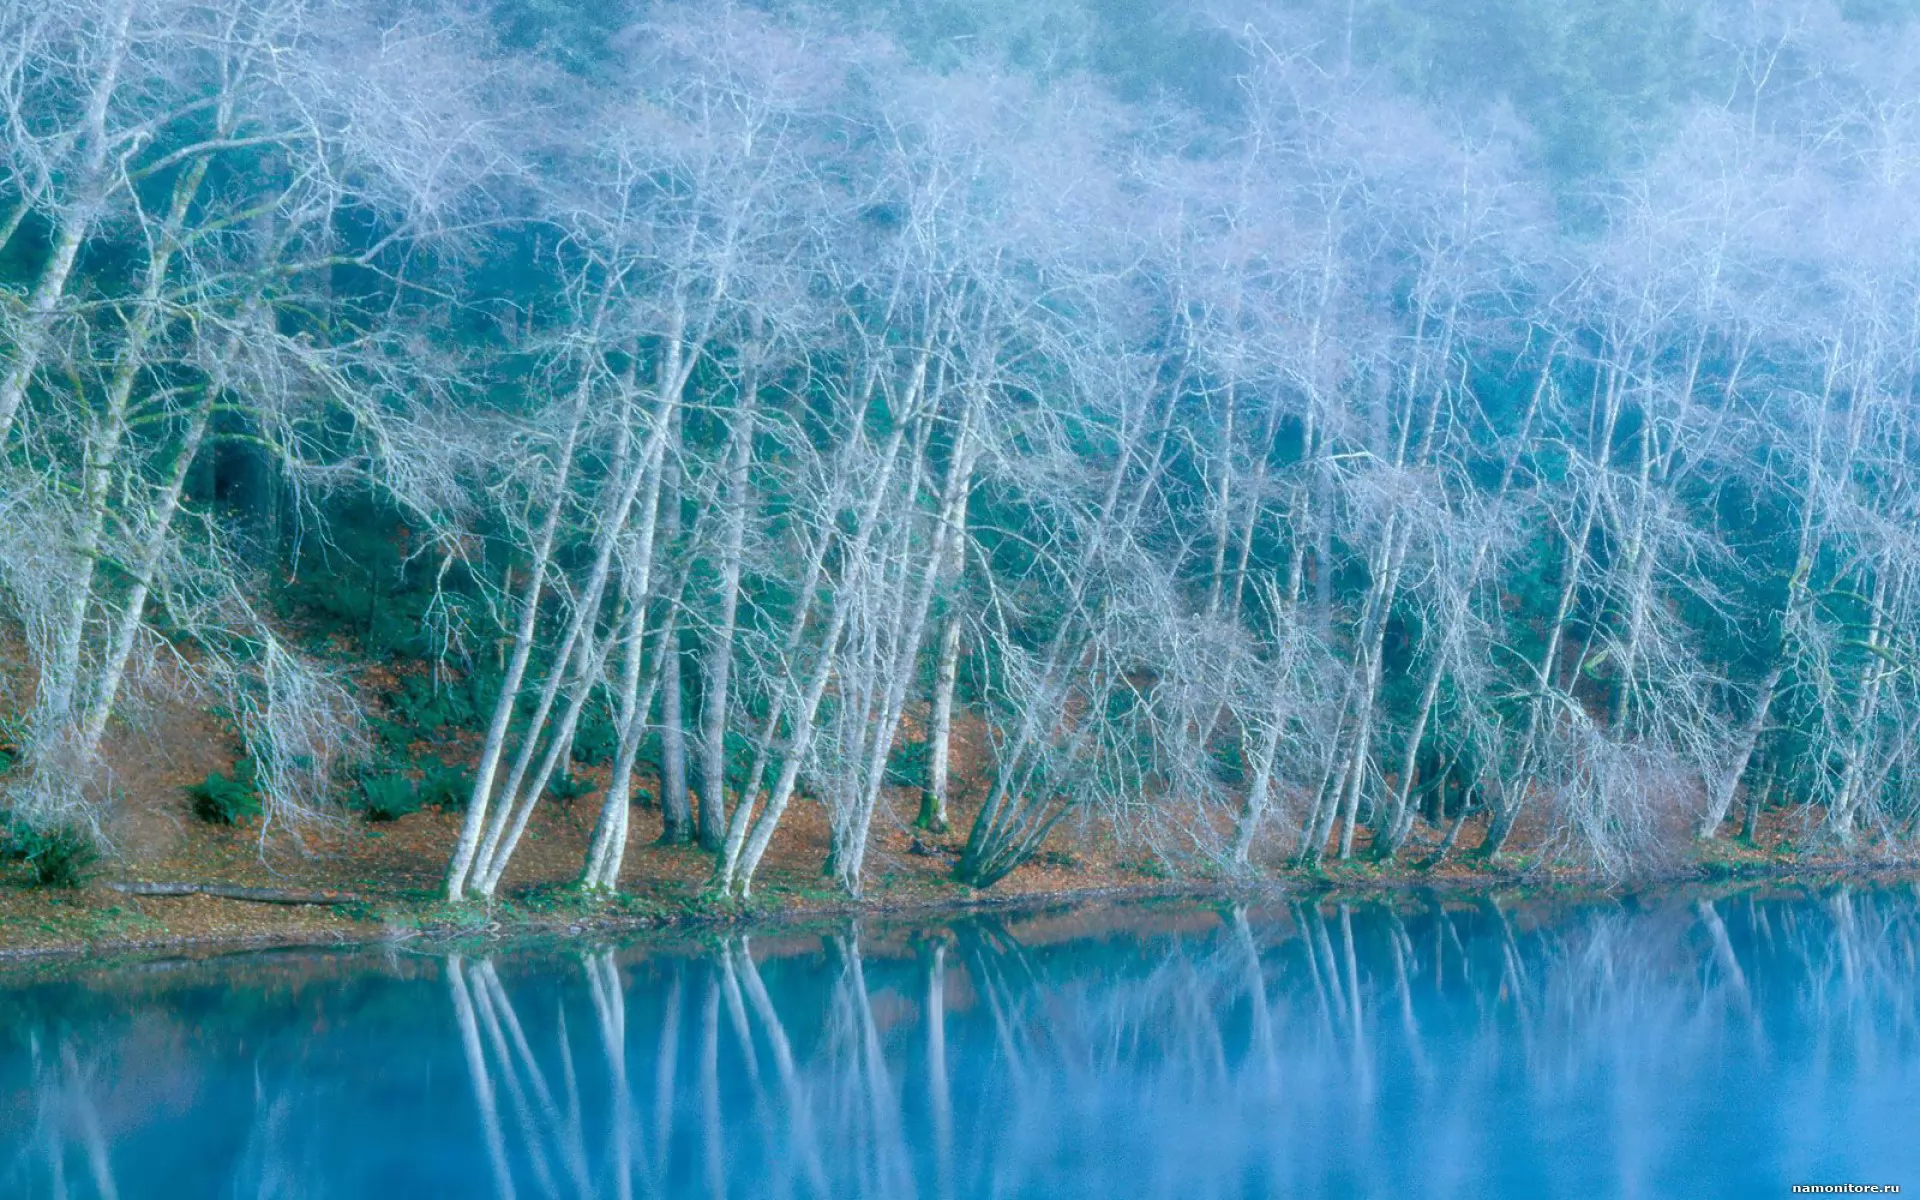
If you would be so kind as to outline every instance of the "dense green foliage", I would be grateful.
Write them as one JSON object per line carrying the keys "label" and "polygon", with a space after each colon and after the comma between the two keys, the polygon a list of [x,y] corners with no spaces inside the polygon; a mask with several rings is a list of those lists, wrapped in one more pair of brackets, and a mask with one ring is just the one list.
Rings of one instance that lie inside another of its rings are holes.
{"label": "dense green foliage", "polygon": [[32,823],[9,816],[0,816],[0,862],[17,862],[25,864],[35,884],[42,887],[74,889],[85,884],[100,856],[91,832],[83,827]]}
{"label": "dense green foliage", "polygon": [[262,814],[252,758],[242,758],[231,774],[216,771],[208,773],[204,780],[186,789],[193,813],[199,819],[215,825],[236,826]]}

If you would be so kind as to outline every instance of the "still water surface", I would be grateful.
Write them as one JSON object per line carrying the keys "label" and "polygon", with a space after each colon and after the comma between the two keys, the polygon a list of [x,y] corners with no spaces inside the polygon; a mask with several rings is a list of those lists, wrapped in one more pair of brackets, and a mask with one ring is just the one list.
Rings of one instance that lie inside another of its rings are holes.
{"label": "still water surface", "polygon": [[414,950],[253,955],[86,971],[55,981],[0,981],[0,1194],[89,1196],[1394,1197],[1788,1196],[1791,1183],[1899,1183],[1920,1191],[1920,908],[1911,889],[1666,896],[1569,905],[1405,898],[1385,904],[1139,906],[633,946],[546,943],[454,957]]}

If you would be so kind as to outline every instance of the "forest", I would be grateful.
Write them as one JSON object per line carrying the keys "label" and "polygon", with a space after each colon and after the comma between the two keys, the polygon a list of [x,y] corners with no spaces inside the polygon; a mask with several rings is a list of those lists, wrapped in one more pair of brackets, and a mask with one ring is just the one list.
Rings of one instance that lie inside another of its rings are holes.
{"label": "forest", "polygon": [[[112,848],[116,734],[185,699],[230,729],[243,757],[194,796],[213,819],[256,821],[260,839],[434,802],[463,815],[445,850],[447,898],[492,897],[540,804],[584,797],[594,826],[579,884],[617,886],[640,803],[713,858],[712,893],[743,900],[790,811],[818,805],[832,830],[822,872],[859,898],[876,836],[904,824],[957,839],[956,879],[986,889],[1048,849],[1103,837],[1177,869],[1224,873],[1521,855],[1618,878],[1686,863],[1702,843],[1784,829],[1794,852],[1909,856],[1920,829],[1920,4],[1736,0],[958,0],[595,4],[581,0],[0,0],[0,804],[11,845]],[[419,730],[439,731],[445,761],[418,756]]]}

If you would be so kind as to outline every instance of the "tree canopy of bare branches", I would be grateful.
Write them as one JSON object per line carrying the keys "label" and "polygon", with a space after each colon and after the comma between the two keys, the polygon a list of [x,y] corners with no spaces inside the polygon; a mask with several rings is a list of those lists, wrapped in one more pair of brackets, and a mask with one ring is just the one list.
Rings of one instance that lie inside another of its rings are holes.
{"label": "tree canopy of bare branches", "polygon": [[618,885],[639,780],[654,780],[668,836],[712,853],[716,890],[746,897],[793,803],[822,805],[832,837],[826,872],[855,896],[904,788],[930,831],[965,825],[958,878],[988,887],[1060,837],[1089,836],[1220,868],[1511,848],[1627,874],[1781,811],[1806,839],[1902,853],[1920,830],[1920,491],[1920,217],[1911,30],[1864,26],[1817,2],[1774,16],[1706,5],[1689,76],[1631,152],[1574,171],[1526,105],[1425,99],[1363,53],[1371,16],[1245,5],[1200,32],[1231,67],[1229,95],[1145,98],[1090,69],[1083,25],[1056,24],[1062,56],[931,55],[878,24],[740,6],[663,6],[594,50],[591,88],[457,4],[380,17],[318,0],[63,0],[0,6],[0,601],[30,660],[24,765],[5,778],[6,805],[35,819],[91,819],[111,792],[102,739],[159,687],[192,688],[231,714],[260,770],[271,820],[315,817],[360,746],[350,688],[265,595],[342,521],[341,495],[377,495],[431,570],[434,679],[479,679],[478,749],[445,882],[451,899],[498,890],[531,817],[602,728],[600,808],[581,883]]}

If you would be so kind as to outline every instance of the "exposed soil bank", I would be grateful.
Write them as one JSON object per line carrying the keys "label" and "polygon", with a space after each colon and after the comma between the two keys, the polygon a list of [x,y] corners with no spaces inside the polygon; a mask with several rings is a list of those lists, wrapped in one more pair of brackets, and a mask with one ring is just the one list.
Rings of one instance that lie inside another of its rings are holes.
{"label": "exposed soil bank", "polygon": [[[659,810],[636,807],[618,895],[592,898],[575,887],[599,799],[550,800],[539,807],[495,901],[449,906],[441,900],[443,870],[458,833],[460,814],[429,809],[376,825],[356,816],[301,836],[209,824],[193,815],[184,789],[211,770],[230,768],[232,749],[199,713],[182,710],[148,743],[124,747],[115,757],[123,797],[107,830],[114,848],[81,889],[35,888],[24,865],[0,862],[0,961],[282,946],[486,939],[545,933],[602,935],[671,927],[714,928],[898,914],[932,918],[979,909],[1087,903],[1103,898],[1174,896],[1249,900],[1431,891],[1450,896],[1605,893],[1704,881],[1767,880],[1816,883],[1920,871],[1920,865],[1811,853],[1809,833],[1771,811],[1751,845],[1733,839],[1697,844],[1656,873],[1619,881],[1539,858],[1542,830],[1516,830],[1515,852],[1492,864],[1458,853],[1438,869],[1420,870],[1441,834],[1422,823],[1395,865],[1367,863],[1364,840],[1352,860],[1308,874],[1289,867],[1288,844],[1277,829],[1255,848],[1256,872],[1230,879],[1200,863],[1167,864],[1113,838],[1094,821],[1064,825],[1041,854],[983,893],[951,878],[972,805],[983,791],[976,746],[963,755],[955,831],[941,838],[912,831],[918,794],[891,788],[874,823],[863,899],[854,902],[821,875],[830,835],[824,808],[802,797],[789,809],[767,853],[749,906],[718,907],[705,892],[713,858],[690,845],[662,845]],[[263,903],[274,898],[323,897],[325,904]],[[1460,845],[1475,845],[1480,830],[1470,821]]]}

